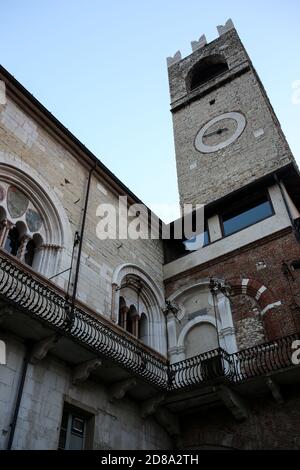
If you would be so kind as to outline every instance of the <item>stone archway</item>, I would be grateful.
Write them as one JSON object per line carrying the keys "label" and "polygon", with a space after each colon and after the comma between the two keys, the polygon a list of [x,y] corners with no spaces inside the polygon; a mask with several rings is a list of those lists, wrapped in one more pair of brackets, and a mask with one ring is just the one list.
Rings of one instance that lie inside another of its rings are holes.
{"label": "stone archway", "polygon": [[127,298],[127,302],[135,306],[138,312],[139,320],[142,323],[140,332],[143,336],[143,342],[162,354],[166,354],[166,325],[165,318],[163,313],[164,301],[163,291],[146,271],[137,265],[130,263],[125,263],[118,266],[114,271],[112,279],[112,301],[111,320],[118,324],[119,308],[120,297]]}
{"label": "stone archway", "polygon": [[[254,322],[259,330],[258,320],[255,320],[255,314],[257,315],[264,327],[264,336],[262,332],[258,333],[257,342],[261,342],[268,340],[272,340],[279,336],[278,327],[278,319],[276,319],[276,314],[282,303],[274,294],[271,289],[264,284],[262,282],[252,278],[233,278],[226,281],[230,288],[231,295],[233,298],[237,296],[243,296],[253,299],[253,309],[252,307],[253,312],[249,313],[248,318],[253,320],[249,320],[249,323],[253,322],[253,326],[249,324],[249,328],[254,327]],[[255,308],[257,308],[257,312],[254,312]],[[261,335],[261,341],[258,336]]]}
{"label": "stone archway", "polygon": [[59,271],[69,267],[72,247],[72,234],[68,218],[62,204],[53,190],[38,172],[25,163],[8,153],[0,152],[1,161],[0,166],[0,179],[10,186],[18,188],[34,205],[38,210],[44,222],[45,231],[44,232],[43,242],[39,248],[38,262],[35,266],[36,270],[48,277]]}

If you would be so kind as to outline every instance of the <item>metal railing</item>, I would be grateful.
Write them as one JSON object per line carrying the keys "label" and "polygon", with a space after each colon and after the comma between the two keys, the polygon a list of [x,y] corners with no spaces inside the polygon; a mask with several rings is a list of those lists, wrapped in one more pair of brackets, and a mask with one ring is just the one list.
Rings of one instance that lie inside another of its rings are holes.
{"label": "metal railing", "polygon": [[21,266],[18,262],[14,262],[1,252],[0,257],[0,296],[15,306],[46,323],[68,337],[102,356],[111,360],[136,375],[141,377],[160,388],[165,389],[168,382],[168,364],[146,348],[141,345],[139,341],[132,338],[124,332],[119,332],[116,327],[107,323],[100,315],[94,316],[78,306],[73,307],[56,286],[52,285],[40,276],[34,274]]}
{"label": "metal railing", "polygon": [[300,339],[300,333],[280,338],[274,341],[262,344],[231,354],[219,348],[204,353],[170,365],[163,357],[151,350],[103,317],[84,307],[78,302],[73,306],[65,297],[64,291],[38,274],[27,268],[19,261],[7,255],[0,250],[0,297],[11,304],[43,322],[54,329],[59,333],[68,337],[97,354],[112,361],[133,374],[144,379],[161,390],[165,391],[188,388],[221,380],[234,384],[292,366],[293,342]]}
{"label": "metal railing", "polygon": [[266,375],[279,370],[295,366],[292,361],[292,356],[294,351],[293,346],[294,341],[300,340],[300,332],[289,336],[279,338],[274,341],[262,344],[230,354],[220,348],[215,349],[173,364],[169,367],[169,378],[170,376],[169,388],[174,390],[181,388],[191,388],[201,383],[209,383],[216,382],[220,379],[232,384],[240,383],[256,377]]}
{"label": "metal railing", "polygon": [[170,381],[169,384],[169,389],[191,388],[200,383],[207,383],[216,381],[220,379],[225,380],[234,379],[234,362],[231,355],[229,354],[221,348],[215,349],[187,359],[170,365],[169,374]]}
{"label": "metal railing", "polygon": [[291,335],[279,338],[274,341],[265,343],[239,351],[231,355],[234,367],[233,381],[239,382],[259,376],[268,374],[275,371],[295,366],[292,361],[293,351],[294,353],[293,345],[294,341],[300,340],[300,334],[296,333]]}

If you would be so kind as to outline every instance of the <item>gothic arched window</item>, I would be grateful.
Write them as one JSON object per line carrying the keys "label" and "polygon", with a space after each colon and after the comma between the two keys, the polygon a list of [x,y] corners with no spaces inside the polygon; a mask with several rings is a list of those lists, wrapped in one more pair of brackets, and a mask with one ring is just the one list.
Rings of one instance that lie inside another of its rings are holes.
{"label": "gothic arched window", "polygon": [[147,317],[145,313],[142,313],[140,318],[139,325],[139,338],[143,343],[148,344],[148,321]]}
{"label": "gothic arched window", "polygon": [[17,256],[19,249],[21,245],[19,232],[16,226],[13,226],[8,232],[5,242],[4,246],[4,250],[8,252],[10,254],[14,256]]}
{"label": "gothic arched window", "polygon": [[33,266],[37,254],[38,248],[42,245],[45,234],[44,221],[38,210],[25,193],[17,187],[2,181],[0,184],[0,220],[1,224],[0,239],[0,245],[9,254],[17,257],[28,265]]}
{"label": "gothic arched window", "polygon": [[36,247],[35,243],[33,239],[30,239],[27,243],[26,245],[24,257],[24,260],[27,265],[32,266],[33,264],[35,253]]}
{"label": "gothic arched window", "polygon": [[113,320],[115,321],[126,330],[127,328],[127,318],[129,320],[128,328],[132,331],[133,335],[146,345],[154,349],[162,354],[166,354],[166,326],[163,308],[165,302],[163,292],[150,275],[137,265],[126,263],[116,267],[112,278],[112,282],[115,287],[113,290]]}

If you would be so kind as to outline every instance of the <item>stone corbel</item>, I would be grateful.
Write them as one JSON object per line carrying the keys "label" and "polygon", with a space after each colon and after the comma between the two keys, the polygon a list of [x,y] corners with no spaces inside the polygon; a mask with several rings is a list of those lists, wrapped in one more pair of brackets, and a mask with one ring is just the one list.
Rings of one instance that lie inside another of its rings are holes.
{"label": "stone corbel", "polygon": [[3,322],[6,317],[11,316],[13,312],[13,308],[10,305],[6,304],[7,305],[4,304],[0,305],[0,325]]}
{"label": "stone corbel", "polygon": [[244,402],[241,397],[228,387],[224,385],[219,385],[221,386],[215,387],[215,391],[218,393],[219,397],[227,408],[232,414],[236,420],[240,421],[248,418],[248,411],[246,406]]}
{"label": "stone corbel", "polygon": [[171,437],[178,437],[180,434],[180,428],[179,421],[178,417],[166,409],[166,408],[159,406],[155,413],[155,417],[158,422],[166,431]]}
{"label": "stone corbel", "polygon": [[96,358],[82,363],[78,365],[73,369],[72,380],[73,385],[78,385],[76,384],[82,383],[88,379],[92,371],[96,369],[102,365],[102,361],[100,358]]}
{"label": "stone corbel", "polygon": [[164,395],[158,395],[156,396],[144,401],[141,406],[141,414],[142,418],[146,418],[149,416],[153,415],[156,411],[165,398]]}
{"label": "stone corbel", "polygon": [[115,400],[119,400],[123,398],[128,391],[132,388],[136,386],[137,382],[138,381],[134,378],[130,378],[118,382],[112,385],[109,389],[110,398],[109,400],[112,404]]}
{"label": "stone corbel", "polygon": [[45,358],[48,353],[55,345],[59,340],[60,336],[58,334],[54,334],[40,341],[35,344],[31,353],[29,361],[32,364],[36,364],[40,361]]}
{"label": "stone corbel", "polygon": [[270,390],[275,401],[279,404],[283,404],[284,402],[284,400],[281,393],[279,385],[270,377],[267,377],[266,379],[266,383]]}

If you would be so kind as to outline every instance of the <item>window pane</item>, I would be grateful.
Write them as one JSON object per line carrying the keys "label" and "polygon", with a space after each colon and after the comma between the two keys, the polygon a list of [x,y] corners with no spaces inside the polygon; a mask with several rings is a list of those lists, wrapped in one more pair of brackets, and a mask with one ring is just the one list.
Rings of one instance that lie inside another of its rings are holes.
{"label": "window pane", "polygon": [[209,244],[209,235],[207,230],[204,231],[206,232],[197,235],[190,239],[183,242],[186,250],[191,251],[197,250]]}
{"label": "window pane", "polygon": [[86,419],[76,414],[71,411],[64,409],[61,426],[59,439],[59,443],[58,448],[68,450],[80,450],[84,448],[84,444],[86,424]]}
{"label": "window pane", "polygon": [[34,257],[35,253],[35,244],[33,240],[29,240],[26,246],[25,255],[24,254],[25,263],[30,266],[34,265],[33,264]]}
{"label": "window pane", "polygon": [[19,233],[17,227],[13,227],[9,232],[5,243],[4,250],[13,255],[14,256],[16,256],[19,248],[20,246],[19,237]]}
{"label": "window pane", "polygon": [[231,234],[265,219],[273,214],[271,205],[269,201],[264,202],[254,207],[244,211],[232,217],[228,217],[227,221],[225,216],[223,219],[224,234],[227,235]]}

